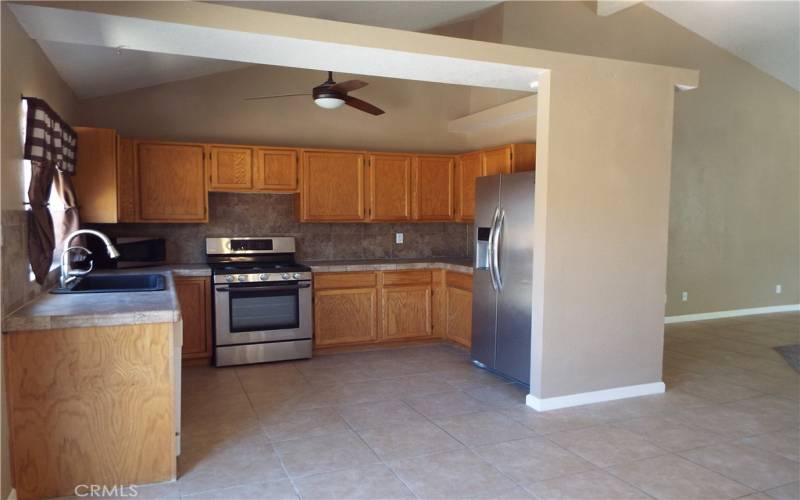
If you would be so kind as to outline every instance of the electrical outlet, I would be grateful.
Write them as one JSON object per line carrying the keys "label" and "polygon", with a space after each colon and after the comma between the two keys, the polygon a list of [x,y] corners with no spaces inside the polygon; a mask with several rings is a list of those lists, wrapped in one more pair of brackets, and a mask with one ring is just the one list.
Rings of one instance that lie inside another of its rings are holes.
{"label": "electrical outlet", "polygon": [[400,232],[396,232],[398,233],[395,233],[395,243],[398,244],[403,244],[404,242],[404,233]]}
{"label": "electrical outlet", "polygon": [[775,287],[775,293],[777,294],[781,294],[782,292],[782,286],[781,284],[777,284]]}
{"label": "electrical outlet", "polygon": [[687,291],[683,291],[681,295],[681,299],[683,302],[687,302],[688,300],[688,293]]}

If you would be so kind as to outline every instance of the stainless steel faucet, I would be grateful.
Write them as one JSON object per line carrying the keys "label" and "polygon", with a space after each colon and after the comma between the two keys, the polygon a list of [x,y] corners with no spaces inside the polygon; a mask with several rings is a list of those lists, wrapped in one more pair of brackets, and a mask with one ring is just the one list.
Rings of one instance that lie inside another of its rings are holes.
{"label": "stainless steel faucet", "polygon": [[109,257],[113,259],[118,258],[120,254],[111,241],[106,235],[98,231],[89,229],[81,229],[71,233],[65,238],[64,243],[65,248],[61,255],[61,265],[60,284],[61,288],[66,288],[69,283],[78,277],[88,274],[93,268],[93,262],[91,262],[88,270],[72,270],[70,262],[70,255],[71,251],[81,251],[86,253],[87,256],[93,253],[86,248],[81,246],[69,246],[73,239],[84,234],[90,234],[96,236],[102,240],[106,247]]}

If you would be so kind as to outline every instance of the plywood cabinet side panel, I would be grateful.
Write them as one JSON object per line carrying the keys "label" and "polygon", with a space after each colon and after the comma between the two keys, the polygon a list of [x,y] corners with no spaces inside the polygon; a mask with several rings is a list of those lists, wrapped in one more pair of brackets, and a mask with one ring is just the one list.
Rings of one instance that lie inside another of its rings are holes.
{"label": "plywood cabinet side panel", "polygon": [[211,331],[211,290],[210,279],[206,277],[175,277],[176,292],[179,300],[183,322],[183,344],[182,355],[183,359],[202,358],[210,358],[213,349]]}
{"label": "plywood cabinet side panel", "polygon": [[377,288],[353,288],[351,289],[340,289],[316,290],[314,296],[314,344],[318,347],[347,344],[372,342],[378,339],[377,326]]}
{"label": "plywood cabinet side panel", "polygon": [[301,155],[302,172],[301,177],[301,221],[328,221],[332,222],[363,221],[367,219],[367,194],[365,156],[364,152],[320,150],[302,150]]}
{"label": "plywood cabinet side panel", "polygon": [[3,335],[6,358],[6,378],[13,473],[18,497],[22,499],[70,496],[78,484],[142,484],[172,480],[176,477],[173,339],[173,324],[156,324],[14,332]]}
{"label": "plywood cabinet side panel", "polygon": [[100,223],[114,223],[118,221],[117,159],[118,137],[116,131],[112,129],[108,129],[84,127],[76,127],[77,141],[77,159],[76,170],[72,180],[80,206],[81,218],[83,222]]}
{"label": "plywood cabinet side panel", "polygon": [[369,157],[370,212],[370,220],[377,221],[402,221],[411,219],[411,178],[413,157],[409,155],[382,153],[372,153]]}
{"label": "plywood cabinet side panel", "polygon": [[452,220],[454,207],[454,158],[450,156],[428,156],[416,156],[413,171],[413,211],[414,219],[420,221],[433,221]]}
{"label": "plywood cabinet side panel", "polygon": [[209,172],[210,176],[209,189],[215,191],[250,191],[253,187],[253,148],[216,145],[208,145]]}
{"label": "plywood cabinet side panel", "polygon": [[277,192],[297,192],[299,185],[299,152],[295,149],[267,148],[257,148],[253,179],[254,189],[258,191]]}
{"label": "plywood cabinet side panel", "polygon": [[139,207],[138,214],[140,220],[148,222],[207,222],[207,212],[208,200],[205,161],[205,147],[201,144],[136,141],[136,163]]}

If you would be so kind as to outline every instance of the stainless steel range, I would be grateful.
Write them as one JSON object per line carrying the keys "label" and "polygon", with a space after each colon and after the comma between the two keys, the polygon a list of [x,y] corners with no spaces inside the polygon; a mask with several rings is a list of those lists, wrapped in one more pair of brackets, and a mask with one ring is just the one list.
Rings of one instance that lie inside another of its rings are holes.
{"label": "stainless steel range", "polygon": [[305,358],[312,356],[312,276],[310,268],[297,264],[294,259],[295,242],[293,237],[249,237],[245,238],[206,238],[206,258],[213,271],[213,295],[215,315],[215,366],[225,366]]}

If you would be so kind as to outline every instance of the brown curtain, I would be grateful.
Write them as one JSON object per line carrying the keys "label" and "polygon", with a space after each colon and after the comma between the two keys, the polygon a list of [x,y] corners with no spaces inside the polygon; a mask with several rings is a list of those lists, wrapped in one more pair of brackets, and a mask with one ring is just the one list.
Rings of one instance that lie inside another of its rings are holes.
{"label": "brown curtain", "polygon": [[53,222],[48,203],[55,170],[49,162],[31,161],[32,168],[31,181],[28,190],[28,195],[30,206],[28,213],[28,251],[30,263],[37,282],[43,284],[53,260],[53,251],[55,247]]}
{"label": "brown curtain", "polygon": [[54,177],[58,176],[58,191],[61,195],[67,210],[64,223],[76,228],[78,223],[75,194],[69,177],[75,172],[76,146],[77,137],[70,126],[41,99],[25,97],[27,104],[27,115],[24,158],[31,161],[32,172],[28,195],[31,208],[29,212],[29,229],[28,246],[30,262],[37,282],[43,284],[53,260],[53,252],[56,245],[54,233],[53,221],[48,204]]}
{"label": "brown curtain", "polygon": [[61,231],[59,234],[67,235],[80,228],[77,200],[75,191],[70,174],[59,169],[58,168],[54,179],[56,191],[64,203],[64,212],[61,224]]}

